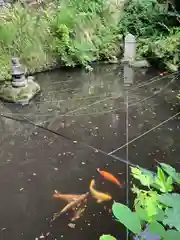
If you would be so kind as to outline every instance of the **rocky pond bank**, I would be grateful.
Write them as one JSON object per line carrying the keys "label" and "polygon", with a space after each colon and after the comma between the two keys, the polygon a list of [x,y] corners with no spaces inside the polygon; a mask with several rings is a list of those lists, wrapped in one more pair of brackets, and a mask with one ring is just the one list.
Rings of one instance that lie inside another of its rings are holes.
{"label": "rocky pond bank", "polygon": [[180,51],[180,35],[179,10],[175,3],[170,3],[167,5],[166,1],[151,0],[145,1],[132,0],[123,2],[121,1],[89,1],[71,0],[67,1],[61,0],[53,3],[38,1],[33,4],[28,4],[17,2],[9,7],[1,7],[0,16],[0,80],[10,79],[10,65],[12,56],[17,56],[27,68],[28,72],[32,73],[62,65],[74,67],[76,65],[88,66],[91,62],[104,60],[114,62],[122,56],[123,48],[123,38],[129,32],[133,34],[137,40],[137,52],[139,60],[143,57],[147,58],[150,63],[176,71],[180,63],[179,57]]}

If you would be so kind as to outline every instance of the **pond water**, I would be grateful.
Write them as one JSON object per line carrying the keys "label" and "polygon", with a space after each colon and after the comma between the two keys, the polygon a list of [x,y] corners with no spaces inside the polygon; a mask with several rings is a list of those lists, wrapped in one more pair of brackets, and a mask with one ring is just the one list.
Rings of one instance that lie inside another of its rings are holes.
{"label": "pond water", "polygon": [[[119,239],[126,239],[126,232],[123,226],[113,219],[109,210],[113,201],[99,204],[89,196],[84,216],[75,222],[74,228],[69,227],[70,215],[62,215],[53,222],[49,221],[53,214],[64,207],[64,202],[52,198],[54,190],[64,193],[77,194],[87,193],[91,179],[96,179],[96,186],[99,191],[106,192],[112,195],[113,200],[128,204],[132,202],[131,188],[132,184],[128,166],[114,156],[124,159],[149,169],[154,169],[156,164],[155,160],[162,161],[179,168],[180,142],[180,119],[178,103],[176,99],[176,94],[179,87],[177,75],[173,74],[163,77],[158,76],[159,72],[152,70],[138,70],[134,72],[132,70],[114,65],[98,65],[91,73],[81,69],[55,71],[50,73],[39,74],[36,79],[41,85],[42,93],[31,101],[30,105],[22,107],[7,103],[0,103],[1,113],[18,118],[25,116],[37,124],[41,124],[74,140],[74,142],[28,124],[14,121],[10,119],[0,118],[0,183],[1,193],[0,216],[0,240],[14,239],[19,240],[29,240],[42,239],[41,233],[50,235],[44,239],[87,240],[97,240],[101,234],[112,234]],[[97,174],[97,168],[111,172],[121,181],[121,188],[105,181]]]}

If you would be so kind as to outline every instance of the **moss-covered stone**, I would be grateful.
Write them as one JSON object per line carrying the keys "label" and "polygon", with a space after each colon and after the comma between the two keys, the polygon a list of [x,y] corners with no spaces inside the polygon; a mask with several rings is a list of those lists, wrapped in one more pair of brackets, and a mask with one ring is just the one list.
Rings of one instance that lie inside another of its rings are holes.
{"label": "moss-covered stone", "polygon": [[148,61],[146,60],[138,60],[130,62],[129,61],[129,65],[132,67],[137,68],[143,68],[151,66],[150,65]]}
{"label": "moss-covered stone", "polygon": [[24,105],[29,103],[29,102],[34,96],[36,94],[40,91],[40,87],[39,84],[38,84],[31,79],[32,80],[28,81],[27,86],[18,88],[12,87],[12,85],[10,84],[5,83],[5,84],[0,86],[0,98],[3,100],[10,102],[18,103]]}
{"label": "moss-covered stone", "polygon": [[149,62],[148,61],[144,59],[145,60],[136,60],[134,61],[122,59],[121,62],[123,64],[127,64],[131,67],[138,68],[145,68],[150,66]]}

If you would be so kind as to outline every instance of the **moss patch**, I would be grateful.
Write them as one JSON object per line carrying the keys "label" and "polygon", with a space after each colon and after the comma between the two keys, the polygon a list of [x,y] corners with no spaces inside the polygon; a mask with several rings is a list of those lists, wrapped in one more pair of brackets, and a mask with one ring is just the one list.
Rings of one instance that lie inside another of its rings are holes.
{"label": "moss patch", "polygon": [[38,84],[33,81],[32,81],[28,83],[27,86],[19,88],[15,88],[10,85],[7,85],[5,84],[0,87],[0,98],[6,101],[18,103],[28,103],[34,96],[36,94],[40,91],[40,88]]}

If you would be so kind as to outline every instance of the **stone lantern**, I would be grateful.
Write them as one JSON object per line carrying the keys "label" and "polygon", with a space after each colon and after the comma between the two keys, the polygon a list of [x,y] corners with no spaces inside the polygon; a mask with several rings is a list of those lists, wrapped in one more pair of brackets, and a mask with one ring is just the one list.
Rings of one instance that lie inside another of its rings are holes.
{"label": "stone lantern", "polygon": [[26,72],[25,68],[21,65],[18,58],[13,57],[11,61],[12,65],[11,71],[12,77],[11,81],[5,81],[0,87],[0,98],[6,101],[17,103],[23,105],[24,105],[28,104],[31,99],[39,92],[40,92],[40,88],[39,84],[35,82],[33,77],[31,76],[25,77]]}
{"label": "stone lantern", "polygon": [[12,58],[12,86],[15,87],[25,87],[27,84],[27,80],[25,76],[25,70],[20,63],[18,58]]}
{"label": "stone lantern", "polygon": [[134,61],[136,57],[136,41],[135,37],[131,34],[127,34],[125,38],[124,54],[124,60],[130,61]]}

